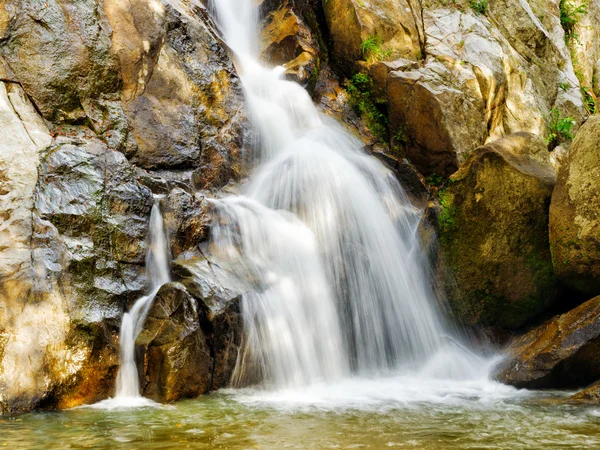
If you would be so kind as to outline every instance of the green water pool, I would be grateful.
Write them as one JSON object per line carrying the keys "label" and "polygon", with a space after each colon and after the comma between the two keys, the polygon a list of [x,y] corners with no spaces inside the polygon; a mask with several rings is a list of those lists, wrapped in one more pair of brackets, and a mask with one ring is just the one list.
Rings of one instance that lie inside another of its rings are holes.
{"label": "green water pool", "polygon": [[13,449],[352,449],[531,449],[600,448],[600,408],[569,405],[563,401],[568,393],[525,393],[514,390],[463,386],[459,389],[446,389],[442,385],[433,390],[427,384],[410,386],[372,382],[368,390],[358,391],[351,385],[326,387],[319,391],[287,393],[273,395],[247,391],[226,391],[193,400],[182,401],[168,407],[106,410],[83,408],[60,412],[42,412],[0,419],[0,446]]}

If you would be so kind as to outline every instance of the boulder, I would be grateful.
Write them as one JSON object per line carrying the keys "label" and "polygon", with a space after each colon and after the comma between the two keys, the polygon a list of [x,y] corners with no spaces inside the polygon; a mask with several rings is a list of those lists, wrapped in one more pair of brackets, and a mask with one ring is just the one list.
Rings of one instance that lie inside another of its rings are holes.
{"label": "boulder", "polygon": [[550,199],[556,178],[550,162],[544,140],[529,133],[517,133],[476,149],[465,164],[439,192],[440,211],[438,219],[444,283],[452,307],[458,318],[466,323],[511,328],[517,328],[543,311],[555,299],[557,284],[552,268],[547,225]]}
{"label": "boulder", "polygon": [[[506,352],[506,356],[494,369],[494,378],[503,383],[522,388],[534,389],[549,388],[569,388],[585,386],[600,379],[600,297],[597,297],[562,315],[554,318],[540,326],[533,329],[512,343]],[[580,394],[580,398],[589,396],[589,392]]]}
{"label": "boulder", "polygon": [[568,152],[566,159],[562,164],[558,174],[558,180],[552,199],[550,211],[550,239],[554,269],[559,279],[572,288],[586,294],[596,295],[600,293],[600,122],[600,116],[593,116],[581,128]]}
{"label": "boulder", "polygon": [[144,354],[143,367],[140,374],[142,381],[140,385],[144,396],[162,403],[167,403],[183,398],[196,397],[209,391],[211,381],[213,364],[208,343],[200,327],[200,320],[196,301],[180,283],[167,283],[160,288],[154,299],[142,331],[136,341],[136,352]]}

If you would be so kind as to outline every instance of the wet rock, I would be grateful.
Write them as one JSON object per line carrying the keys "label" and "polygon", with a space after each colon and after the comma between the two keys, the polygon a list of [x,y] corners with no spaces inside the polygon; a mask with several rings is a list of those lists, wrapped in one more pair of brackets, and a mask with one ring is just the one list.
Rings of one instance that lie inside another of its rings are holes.
{"label": "wet rock", "polygon": [[163,207],[163,215],[167,232],[171,242],[171,249],[173,258],[177,258],[184,252],[197,250],[199,246],[207,240],[209,235],[210,218],[208,214],[209,205],[206,199],[200,193],[192,194],[177,188],[171,191],[162,201]]}
{"label": "wet rock", "polygon": [[212,360],[206,339],[200,328],[200,322],[196,301],[180,283],[169,283],[162,286],[155,297],[142,331],[136,342],[136,349],[144,355],[143,369],[141,373],[142,381],[141,387],[143,395],[161,403],[167,403],[183,398],[195,397],[208,392],[211,384]]}
{"label": "wet rock", "polygon": [[375,152],[374,150],[373,154],[392,170],[413,203],[417,206],[423,208],[427,205],[429,194],[424,177],[421,175],[407,159],[400,159],[382,152]]}
{"label": "wet rock", "polygon": [[557,184],[552,199],[550,211],[550,238],[554,269],[559,279],[574,289],[590,295],[600,294],[600,183],[600,117],[594,115],[579,131],[559,171]]}
{"label": "wet rock", "polygon": [[[567,313],[557,317],[530,331],[511,344],[504,359],[494,370],[496,379],[503,383],[513,385],[520,388],[568,388],[585,386],[600,378],[600,297],[596,297]],[[593,394],[585,392],[575,396],[581,399],[588,398]]]}
{"label": "wet rock", "polygon": [[262,33],[262,57],[272,64],[285,67],[288,78],[311,90],[314,89],[320,67],[319,49],[310,29],[294,11],[292,2],[284,2],[278,8],[270,12],[265,18]]}
{"label": "wet rock", "polygon": [[453,311],[464,323],[515,328],[520,326],[543,311],[556,297],[556,281],[552,267],[547,225],[550,199],[555,181],[555,173],[550,163],[544,140],[528,133],[517,133],[475,150],[463,167],[451,177],[445,188],[439,191],[440,211],[438,217],[443,266],[445,271],[445,286]]}

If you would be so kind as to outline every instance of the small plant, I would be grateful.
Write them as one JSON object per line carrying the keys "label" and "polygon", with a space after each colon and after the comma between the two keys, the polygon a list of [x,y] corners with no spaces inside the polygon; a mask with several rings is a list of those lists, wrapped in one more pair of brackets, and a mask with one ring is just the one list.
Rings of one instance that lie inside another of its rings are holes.
{"label": "small plant", "polygon": [[560,18],[561,24],[565,32],[565,41],[567,44],[572,40],[578,40],[578,36],[575,32],[575,29],[580,20],[583,15],[587,14],[587,0],[585,0],[579,4],[572,0],[560,0],[559,6],[560,10]]}
{"label": "small plant", "polygon": [[432,174],[427,177],[426,180],[429,185],[433,187],[441,187],[444,181],[443,177],[438,174]]}
{"label": "small plant", "polygon": [[572,87],[569,82],[564,82],[560,84],[559,87],[561,90],[566,92],[567,91]]}
{"label": "small plant", "polygon": [[548,125],[549,130],[548,141],[549,148],[553,149],[561,143],[572,140],[574,137],[572,130],[577,123],[573,117],[564,117],[555,107],[550,111]]}
{"label": "small plant", "polygon": [[363,73],[356,73],[350,80],[346,82],[346,90],[349,96],[350,102],[358,114],[365,120],[366,124],[374,135],[384,142],[389,142],[389,136],[387,110],[387,103],[383,100],[377,98],[373,81],[369,76]]}
{"label": "small plant", "polygon": [[383,42],[381,37],[377,35],[371,35],[361,43],[361,47],[362,55],[364,59],[372,62],[381,60],[386,58],[390,56],[391,52],[389,50],[385,52],[382,48]]}
{"label": "small plant", "polygon": [[474,10],[476,14],[485,14],[489,5],[489,4],[488,0],[471,0],[470,3],[470,7]]}
{"label": "small plant", "polygon": [[599,102],[592,90],[588,87],[582,86],[581,91],[584,103],[588,114],[593,115],[599,112],[600,106]]}

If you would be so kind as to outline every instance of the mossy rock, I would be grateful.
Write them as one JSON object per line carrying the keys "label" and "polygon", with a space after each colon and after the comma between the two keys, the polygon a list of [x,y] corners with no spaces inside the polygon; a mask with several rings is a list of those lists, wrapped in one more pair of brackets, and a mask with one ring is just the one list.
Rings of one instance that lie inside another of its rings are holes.
{"label": "mossy rock", "polygon": [[559,279],[569,286],[581,292],[592,295],[600,295],[600,116],[593,116],[578,132],[566,160],[560,168],[556,187],[553,195],[550,211],[550,238],[554,269]]}
{"label": "mossy rock", "polygon": [[513,329],[522,325],[540,313],[555,300],[557,284],[552,268],[548,234],[548,209],[556,176],[550,164],[545,143],[540,137],[527,133],[517,133],[476,149],[464,166],[453,176],[439,193],[440,209],[438,216],[445,286],[452,308],[459,319],[467,324],[497,326]]}

